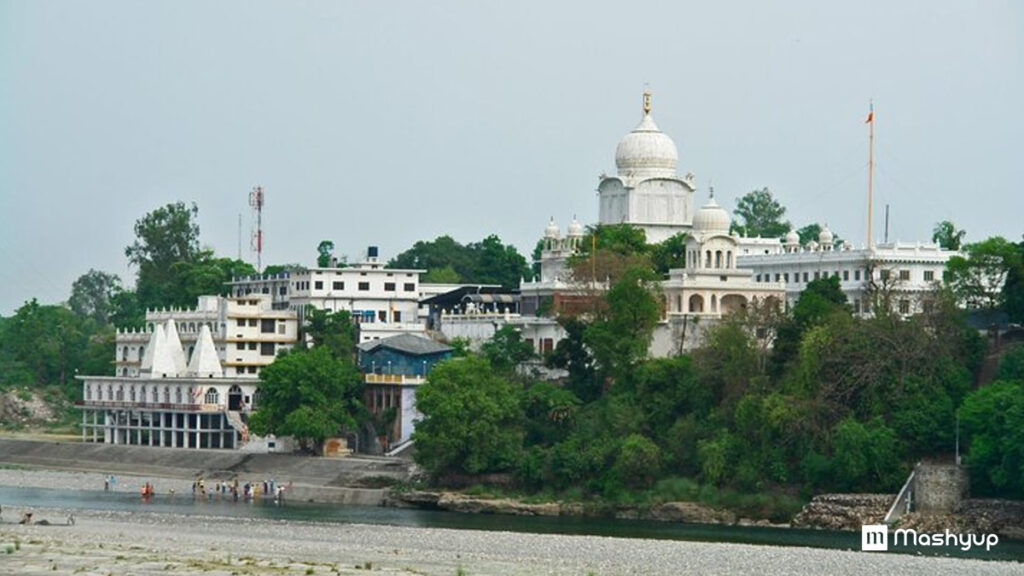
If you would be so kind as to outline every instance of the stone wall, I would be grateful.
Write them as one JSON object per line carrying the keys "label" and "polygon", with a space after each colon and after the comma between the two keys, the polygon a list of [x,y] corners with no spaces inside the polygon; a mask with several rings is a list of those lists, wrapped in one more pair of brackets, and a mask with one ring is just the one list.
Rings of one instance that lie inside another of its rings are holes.
{"label": "stone wall", "polygon": [[968,479],[966,470],[953,464],[921,462],[915,468],[915,475],[912,488],[913,494],[912,511],[923,514],[949,514],[954,512],[963,500],[968,488]]}
{"label": "stone wall", "polygon": [[823,494],[814,497],[794,518],[792,522],[793,527],[835,530],[860,530],[863,524],[881,524],[894,498],[895,494]]}

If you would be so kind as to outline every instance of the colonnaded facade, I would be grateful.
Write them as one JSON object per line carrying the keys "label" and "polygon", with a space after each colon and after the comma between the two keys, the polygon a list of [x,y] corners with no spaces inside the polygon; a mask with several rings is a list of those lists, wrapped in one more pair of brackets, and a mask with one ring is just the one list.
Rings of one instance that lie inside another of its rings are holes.
{"label": "colonnaded facade", "polygon": [[163,324],[157,324],[150,333],[138,371],[134,376],[79,376],[84,392],[78,406],[82,411],[82,440],[115,444],[185,448],[235,449],[252,440],[249,448],[258,451],[275,449],[275,439],[250,439],[246,422],[248,414],[259,405],[259,379],[246,375],[226,376],[209,324],[203,324],[187,358],[177,331],[178,321],[169,317]]}

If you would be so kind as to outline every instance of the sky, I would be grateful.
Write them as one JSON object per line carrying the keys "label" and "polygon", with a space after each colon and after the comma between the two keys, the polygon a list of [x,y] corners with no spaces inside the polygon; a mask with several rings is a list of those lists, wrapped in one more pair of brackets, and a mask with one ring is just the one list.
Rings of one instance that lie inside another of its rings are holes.
{"label": "sky", "polygon": [[597,221],[597,176],[615,171],[614,147],[641,119],[641,95],[646,85],[653,93],[653,117],[679,148],[679,172],[696,174],[698,208],[713,184],[717,201],[731,211],[741,195],[768,186],[795,227],[818,222],[859,246],[867,241],[868,103],[875,105],[875,236],[882,239],[884,206],[890,205],[890,240],[929,241],[935,222],[950,219],[974,242],[995,235],[1020,240],[1024,226],[1024,30],[1024,3],[1008,1],[564,2],[73,2],[0,0],[0,315],[7,315],[32,297],[46,304],[67,301],[74,280],[92,268],[118,274],[128,287],[135,281],[123,251],[134,239],[133,223],[148,212],[175,200],[198,204],[201,243],[223,256],[238,257],[240,214],[243,258],[251,261],[249,191],[258,184],[265,189],[263,264],[314,264],[318,242],[333,239],[338,254],[357,261],[372,244],[388,259],[419,241],[447,234],[464,243],[496,234],[528,256],[551,216],[564,228],[574,215],[585,225]]}

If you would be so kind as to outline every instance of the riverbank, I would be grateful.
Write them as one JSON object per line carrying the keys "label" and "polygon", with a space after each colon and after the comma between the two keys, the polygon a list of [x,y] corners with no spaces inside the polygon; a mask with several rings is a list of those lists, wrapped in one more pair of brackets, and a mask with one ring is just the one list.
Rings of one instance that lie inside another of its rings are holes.
{"label": "riverbank", "polygon": [[[440,576],[489,574],[507,576],[546,575],[634,575],[721,574],[744,575],[783,574],[886,574],[942,576],[947,574],[1018,575],[1019,563],[771,546],[501,532],[355,524],[338,524],[139,512],[77,511],[75,525],[26,526],[13,524],[9,518],[22,510],[7,502],[3,509],[7,522],[0,525],[0,574],[36,575],[49,574],[128,574],[139,575],[176,574],[213,576],[306,574],[311,575],[352,575],[369,573]],[[35,517],[62,523],[69,510],[36,508]]]}

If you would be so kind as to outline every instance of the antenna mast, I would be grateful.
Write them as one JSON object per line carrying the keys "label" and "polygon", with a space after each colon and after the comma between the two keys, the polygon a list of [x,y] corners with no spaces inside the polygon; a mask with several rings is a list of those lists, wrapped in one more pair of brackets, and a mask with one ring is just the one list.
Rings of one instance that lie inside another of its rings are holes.
{"label": "antenna mast", "polygon": [[262,220],[262,213],[265,197],[263,188],[260,186],[255,186],[250,194],[249,202],[253,209],[254,216],[256,221],[256,230],[253,234],[252,240],[252,244],[257,256],[257,274],[261,273],[262,269],[262,245],[263,241]]}
{"label": "antenna mast", "polygon": [[867,228],[868,234],[868,249],[871,250],[874,246],[872,226],[873,185],[873,133],[874,129],[873,106],[873,100],[870,104],[869,114],[866,121],[869,125],[869,166],[868,189],[868,224]]}

